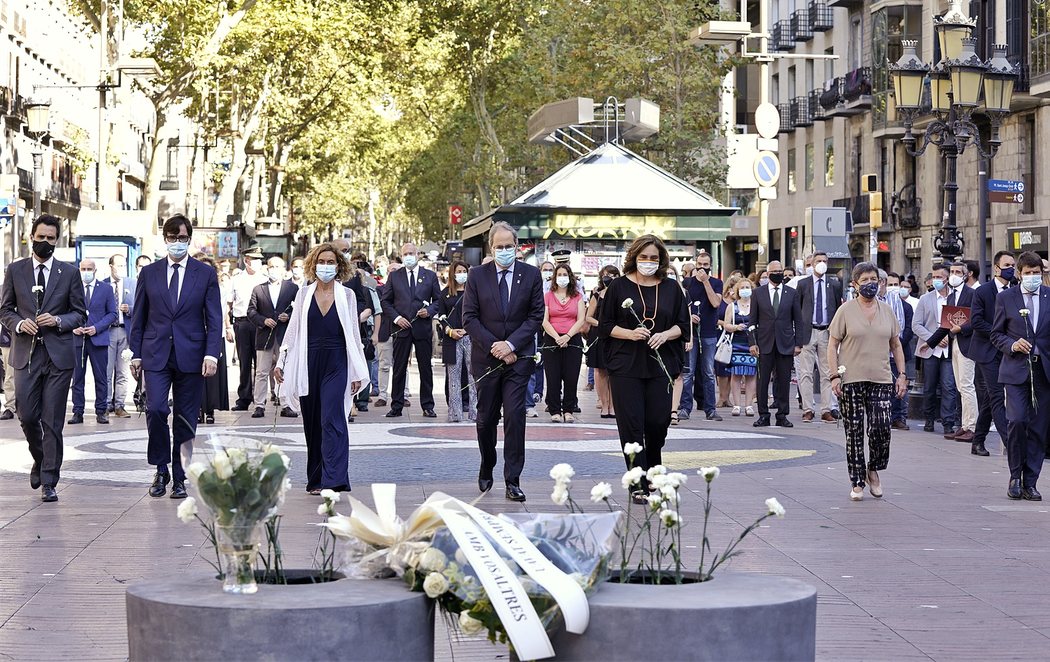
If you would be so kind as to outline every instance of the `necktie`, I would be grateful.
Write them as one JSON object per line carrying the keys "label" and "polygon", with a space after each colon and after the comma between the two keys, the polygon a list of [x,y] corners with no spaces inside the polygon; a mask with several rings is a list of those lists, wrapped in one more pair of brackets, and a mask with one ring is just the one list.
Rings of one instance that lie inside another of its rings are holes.
{"label": "necktie", "polygon": [[118,312],[118,324],[124,324],[123,312],[119,309],[123,302],[123,294],[122,281],[115,281],[116,286],[116,290],[115,295],[117,304]]}
{"label": "necktie", "polygon": [[37,285],[40,289],[37,295],[37,300],[38,306],[42,305],[43,297],[44,293],[45,283],[44,273],[45,265],[41,264],[38,268]]}
{"label": "necktie", "polygon": [[948,299],[947,304],[947,305],[951,306],[955,306],[956,305],[957,295],[956,291],[953,290]]}
{"label": "necktie", "polygon": [[85,304],[90,305],[91,298],[92,292],[92,286],[88,285],[86,288],[85,297]]}
{"label": "necktie", "polygon": [[817,289],[814,302],[815,308],[815,326],[822,326],[825,324],[824,317],[824,307],[823,280],[818,278],[817,283]]}
{"label": "necktie", "polygon": [[1029,311],[1029,321],[1031,325],[1031,330],[1033,333],[1037,326],[1037,312],[1034,305],[1034,296],[1030,293],[1025,293],[1025,304]]}
{"label": "necktie", "polygon": [[181,265],[177,264],[172,265],[173,270],[171,279],[169,283],[169,295],[171,303],[173,309],[177,307],[179,291],[179,281],[178,270]]}
{"label": "necktie", "polygon": [[779,308],[780,302],[780,296],[779,287],[775,287],[773,291],[772,306],[775,314],[777,313]]}
{"label": "necktie", "polygon": [[500,298],[503,311],[506,314],[509,304],[509,285],[506,280],[508,270],[502,270],[500,273]]}
{"label": "necktie", "polygon": [[416,288],[416,281],[415,274],[414,270],[410,270],[409,277],[410,290],[414,295]]}

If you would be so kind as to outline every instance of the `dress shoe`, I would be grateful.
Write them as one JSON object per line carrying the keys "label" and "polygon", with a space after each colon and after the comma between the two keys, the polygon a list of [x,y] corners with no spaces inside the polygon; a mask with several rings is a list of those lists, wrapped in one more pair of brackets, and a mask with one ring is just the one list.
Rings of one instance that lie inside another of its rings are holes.
{"label": "dress shoe", "polygon": [[973,442],[971,449],[971,454],[986,457],[990,455],[989,451],[985,447],[983,442],[977,441],[979,442]]}
{"label": "dress shoe", "polygon": [[380,407],[384,407],[388,404],[386,400],[381,398],[374,403],[377,408]]}
{"label": "dress shoe", "polygon": [[478,487],[480,492],[484,493],[489,491],[493,486],[493,478],[484,478],[478,477]]}
{"label": "dress shoe", "polygon": [[761,416],[753,422],[753,427],[766,427],[770,426],[770,420],[768,416]]}
{"label": "dress shoe", "polygon": [[130,414],[122,407],[115,409],[113,413],[116,417],[121,418],[130,418]]}
{"label": "dress shoe", "polygon": [[897,420],[891,424],[891,428],[895,430],[900,430],[905,431],[910,430],[910,428],[905,421],[901,420]]}
{"label": "dress shoe", "polygon": [[1035,486],[1023,488],[1022,495],[1025,500],[1036,501],[1041,501],[1042,499],[1041,495]]}
{"label": "dress shoe", "polygon": [[44,485],[40,497],[42,502],[54,502],[58,500],[58,496],[53,485]]}
{"label": "dress shoe", "polygon": [[422,413],[423,416],[427,418],[436,418],[436,414],[434,410],[432,409],[424,409]]}
{"label": "dress shoe", "polygon": [[777,418],[776,423],[777,426],[787,428],[792,428],[793,424],[786,418]]}
{"label": "dress shoe", "polygon": [[246,411],[249,409],[249,405],[245,404],[235,404],[232,408],[231,406],[231,411]]}
{"label": "dress shoe", "polygon": [[209,424],[213,424],[215,423],[215,419],[213,414],[206,414],[205,417],[205,423]]}
{"label": "dress shoe", "polygon": [[1007,494],[1008,498],[1016,500],[1022,498],[1022,492],[1021,481],[1018,479],[1010,479]]}
{"label": "dress shoe", "polygon": [[289,407],[283,407],[280,413],[280,417],[295,418],[299,417],[297,413]]}
{"label": "dress shoe", "polygon": [[801,415],[802,422],[811,422],[815,419],[814,412],[810,411],[806,411]]}
{"label": "dress shoe", "polygon": [[526,497],[524,493],[518,485],[506,485],[506,499],[517,502],[526,502]]}
{"label": "dress shoe", "polygon": [[396,417],[400,417],[402,416],[402,412],[400,410],[396,410],[390,409],[385,415],[385,417],[391,418]]}
{"label": "dress shoe", "polygon": [[30,484],[32,489],[37,489],[41,486],[40,475],[40,470],[39,463],[34,462],[33,466],[30,473]]}
{"label": "dress shoe", "polygon": [[930,421],[926,421],[924,424],[923,429],[924,432],[934,432],[934,422]]}
{"label": "dress shoe", "polygon": [[582,412],[581,408],[577,405],[573,410],[573,413],[582,413]]}
{"label": "dress shoe", "polygon": [[821,422],[832,424],[836,423],[839,419],[835,418],[835,416],[830,412],[824,412],[821,417]]}
{"label": "dress shoe", "polygon": [[711,421],[723,421],[723,418],[716,412],[711,412],[706,415],[706,420]]}
{"label": "dress shoe", "polygon": [[67,422],[67,424],[82,424],[84,419],[82,413],[74,413],[71,417]]}
{"label": "dress shoe", "polygon": [[184,481],[180,481],[176,480],[173,484],[172,490],[170,494],[170,499],[183,499],[187,497],[187,493],[184,485]]}
{"label": "dress shoe", "polygon": [[357,408],[359,412],[366,412],[368,411],[368,407],[367,403],[363,403],[359,405],[358,404]]}
{"label": "dress shoe", "polygon": [[406,398],[404,403],[404,407],[411,407],[411,401]]}
{"label": "dress shoe", "polygon": [[832,409],[830,412],[832,416],[835,420],[841,420],[842,416],[839,410],[837,409]]}
{"label": "dress shoe", "polygon": [[961,430],[954,438],[956,442],[968,443],[972,443],[974,438],[974,432],[967,430]]}
{"label": "dress shoe", "polygon": [[109,424],[109,419],[107,413],[96,413],[96,422],[99,424]]}
{"label": "dress shoe", "polygon": [[943,438],[950,440],[955,440],[956,435],[962,431],[947,427],[944,428]]}
{"label": "dress shoe", "polygon": [[0,415],[0,420],[12,420],[14,417],[14,413],[9,409],[5,409]]}
{"label": "dress shoe", "polygon": [[166,486],[170,480],[170,474],[157,472],[155,475],[153,482],[148,492],[149,496],[156,498],[163,497],[166,491]]}
{"label": "dress shoe", "polygon": [[251,415],[252,418],[263,418],[265,415],[265,411],[263,407],[256,407]]}

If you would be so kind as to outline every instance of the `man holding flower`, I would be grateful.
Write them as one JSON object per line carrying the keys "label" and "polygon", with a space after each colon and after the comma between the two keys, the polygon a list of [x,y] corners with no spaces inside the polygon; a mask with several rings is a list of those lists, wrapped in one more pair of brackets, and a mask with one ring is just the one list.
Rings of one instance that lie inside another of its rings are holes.
{"label": "man holding flower", "polygon": [[1017,259],[1016,265],[1022,286],[1003,290],[996,299],[994,319],[990,335],[991,341],[1002,354],[998,376],[1006,388],[1007,453],[1010,476],[1007,494],[1009,498],[1042,501],[1036,485],[1045,456],[1045,446],[1050,418],[1050,369],[1046,362],[1050,355],[1050,288],[1042,284],[1042,259],[1037,253],[1023,252]]}

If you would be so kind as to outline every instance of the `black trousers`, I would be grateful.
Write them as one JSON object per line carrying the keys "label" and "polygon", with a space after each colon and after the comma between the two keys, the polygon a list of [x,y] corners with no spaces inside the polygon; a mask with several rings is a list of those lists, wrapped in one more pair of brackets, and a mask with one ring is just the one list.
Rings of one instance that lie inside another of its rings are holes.
{"label": "black trousers", "polygon": [[408,364],[411,352],[414,347],[420,380],[420,405],[423,410],[433,409],[435,404],[433,396],[433,374],[431,365],[433,348],[432,338],[414,339],[405,332],[392,338],[393,352],[393,374],[391,392],[391,411],[401,411],[406,403],[404,395],[407,378]]}
{"label": "black trousers", "polygon": [[[144,370],[147,397],[146,418],[148,435],[147,458],[148,463],[157,467],[158,472],[167,474],[167,463],[172,463],[171,474],[174,481],[185,481],[185,473],[181,458],[181,444],[192,441],[196,435],[196,428],[204,394],[204,378],[200,371],[182,372],[177,365],[175,350],[173,345],[166,366],[160,370]],[[168,416],[173,412],[172,423],[169,429]],[[168,400],[170,391],[173,407],[169,407]]]}
{"label": "black trousers", "polygon": [[777,412],[777,420],[786,418],[790,410],[789,400],[790,380],[793,363],[793,354],[782,354],[775,350],[771,353],[762,353],[759,357],[758,383],[757,387],[758,411],[760,416],[769,419],[769,411],[768,394],[771,377],[775,372],[775,377],[773,381],[773,399]]}
{"label": "black trousers", "polygon": [[526,392],[530,377],[535,369],[535,362],[528,358],[519,358],[514,364],[497,371],[488,373],[495,363],[473,363],[473,373],[479,381],[477,391],[477,418],[476,425],[481,461],[479,478],[491,479],[497,459],[496,449],[498,424],[502,411],[504,436],[504,477],[507,485],[518,485],[525,461]]}
{"label": "black trousers", "polygon": [[250,320],[239,318],[234,320],[234,336],[236,353],[240,372],[237,393],[236,405],[245,408],[251,405],[253,401],[255,354],[256,350],[256,334],[257,328]]}
{"label": "black trousers", "polygon": [[63,428],[65,416],[65,409],[73,374],[73,369],[62,370],[55,366],[42,343],[38,342],[32,353],[28,367],[15,370],[16,411],[34,463],[31,475],[39,476],[42,485],[58,485],[63,455]]}
{"label": "black trousers", "polygon": [[[1037,364],[1033,368],[1034,388],[1031,379],[1026,379],[1022,385],[1006,384],[1006,416],[1008,421],[1007,444],[1007,456],[1011,479],[1020,479],[1024,487],[1036,487],[1046,453],[1046,443],[1050,426],[1050,384],[1041,365]],[[1036,403],[1031,402],[1035,393]]]}
{"label": "black trousers", "polygon": [[[670,424],[672,395],[666,376],[639,378],[610,374],[609,379],[621,447],[628,443],[637,443],[643,445],[643,452],[635,457],[633,465],[647,470],[651,467],[662,463],[662,451]],[[624,456],[630,469],[630,460]]]}
{"label": "black trousers", "polygon": [[979,415],[978,415],[973,443],[984,443],[990,430],[990,426],[993,421],[1003,444],[1007,444],[1007,435],[1008,425],[1006,416],[1004,387],[998,380],[999,362],[982,363],[978,362],[975,365],[975,386],[977,390]]}
{"label": "black trousers", "polygon": [[[546,349],[542,352],[544,370],[547,386],[546,403],[550,414],[574,413],[578,405],[578,395],[577,390],[583,355],[581,338],[574,336],[566,348]],[[543,344],[548,347],[556,345],[556,341],[548,336],[543,336]]]}

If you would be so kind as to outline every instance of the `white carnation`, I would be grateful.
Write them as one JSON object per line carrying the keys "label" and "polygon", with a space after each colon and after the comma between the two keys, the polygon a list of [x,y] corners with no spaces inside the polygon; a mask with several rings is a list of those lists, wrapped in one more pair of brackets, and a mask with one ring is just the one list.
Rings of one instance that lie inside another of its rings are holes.
{"label": "white carnation", "polygon": [[653,481],[655,476],[664,475],[667,473],[667,469],[662,465],[655,465],[649,469],[646,473],[646,478],[651,482]]}
{"label": "white carnation", "polygon": [[612,494],[612,486],[606,482],[600,482],[594,486],[591,491],[591,501],[597,503],[607,500]]}
{"label": "white carnation", "polygon": [[688,480],[688,476],[682,473],[678,472],[672,472],[667,475],[667,479],[671,485],[677,488],[684,486]]}
{"label": "white carnation", "polygon": [[697,473],[702,476],[709,483],[718,477],[720,473],[720,469],[716,465],[711,467],[702,467]]}
{"label": "white carnation", "polygon": [[228,458],[233,469],[235,470],[244,464],[247,460],[247,454],[243,448],[229,448],[226,452]]}
{"label": "white carnation", "polygon": [[340,502],[340,494],[332,489],[324,489],[320,491],[320,496],[327,501],[334,503]]}
{"label": "white carnation", "polygon": [[634,303],[632,299],[630,298],[626,298],[622,303],[622,308],[627,309],[632,307]]}
{"label": "white carnation", "polygon": [[129,349],[125,349],[121,352],[120,356],[123,361],[128,362],[132,360],[134,356],[133,352]]}
{"label": "white carnation", "polygon": [[665,527],[670,528],[676,525],[680,525],[681,520],[677,512],[669,509],[665,509],[660,512],[659,516]]}
{"label": "white carnation", "polygon": [[186,472],[192,481],[196,481],[207,469],[206,465],[200,462],[194,462],[189,465]]}
{"label": "white carnation", "polygon": [[643,451],[644,449],[642,445],[634,442],[630,442],[623,445],[623,453],[627,456],[632,457],[637,455]]}
{"label": "white carnation", "polygon": [[423,588],[426,595],[430,598],[436,598],[448,591],[449,587],[449,583],[445,576],[438,572],[431,572],[426,577],[423,584]]}
{"label": "white carnation", "polygon": [[177,507],[177,517],[184,523],[189,523],[194,520],[198,512],[196,501],[193,497],[188,497]]}
{"label": "white carnation", "polygon": [[621,481],[623,489],[628,489],[630,486],[638,484],[644,475],[644,470],[640,467],[634,467],[625,473],[622,478]]}
{"label": "white carnation", "polygon": [[571,465],[565,463],[561,463],[556,465],[550,470],[549,474],[551,478],[560,483],[569,481],[574,476],[575,472]]}
{"label": "white carnation", "polygon": [[658,493],[653,493],[646,497],[651,509],[655,512],[663,508],[664,503],[664,499],[662,493],[656,492]]}
{"label": "white carnation", "polygon": [[231,477],[233,473],[233,468],[229,457],[225,451],[220,450],[215,455],[212,461],[212,465],[216,473],[216,476],[221,480],[225,480]]}
{"label": "white carnation", "polygon": [[551,495],[552,502],[559,506],[567,504],[569,494],[565,484],[561,483],[557,483]]}
{"label": "white carnation", "polygon": [[329,507],[326,503],[318,504],[317,511],[318,515],[323,516],[329,516]]}
{"label": "white carnation", "polygon": [[786,511],[776,498],[769,498],[764,502],[770,515],[774,515],[780,518],[784,517]]}

